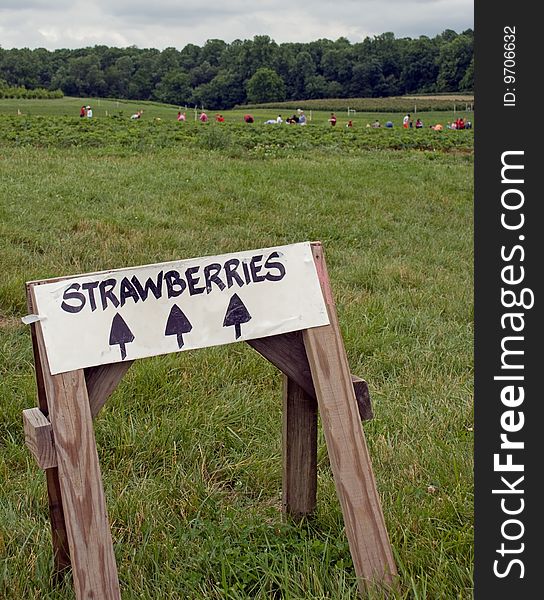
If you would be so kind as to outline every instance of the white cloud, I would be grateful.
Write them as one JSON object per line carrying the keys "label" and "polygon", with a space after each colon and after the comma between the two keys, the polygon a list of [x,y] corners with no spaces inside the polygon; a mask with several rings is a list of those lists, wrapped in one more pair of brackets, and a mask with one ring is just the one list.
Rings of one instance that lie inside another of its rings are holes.
{"label": "white cloud", "polygon": [[268,35],[277,42],[307,42],[322,38],[335,39],[344,35],[353,42],[388,31],[394,32],[397,37],[433,36],[448,28],[459,32],[474,26],[474,0],[345,0],[341,3],[319,0],[276,0],[210,0],[206,2],[191,0],[181,3],[177,0],[90,0],[86,2],[63,0],[0,0],[0,39],[3,48],[19,47],[72,48],[97,45],[152,47],[160,49],[172,46],[180,49],[188,43],[203,45],[207,39],[219,38],[229,43],[235,39],[251,39],[256,35]]}

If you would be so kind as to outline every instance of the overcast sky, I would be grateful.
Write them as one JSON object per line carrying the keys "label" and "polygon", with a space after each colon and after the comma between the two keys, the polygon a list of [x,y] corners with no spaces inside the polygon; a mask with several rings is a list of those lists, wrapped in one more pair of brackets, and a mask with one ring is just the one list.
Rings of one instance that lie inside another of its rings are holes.
{"label": "overcast sky", "polygon": [[344,35],[353,43],[391,30],[398,37],[435,36],[448,28],[459,33],[468,28],[474,28],[474,0],[345,0],[334,2],[323,0],[121,0],[0,0],[0,47],[5,48],[78,48],[100,44],[118,47],[136,46],[140,48],[183,48],[188,42],[201,46],[209,39],[217,38],[229,43],[236,39],[251,39],[256,35],[267,35],[277,42],[307,42],[323,38],[334,40]]}

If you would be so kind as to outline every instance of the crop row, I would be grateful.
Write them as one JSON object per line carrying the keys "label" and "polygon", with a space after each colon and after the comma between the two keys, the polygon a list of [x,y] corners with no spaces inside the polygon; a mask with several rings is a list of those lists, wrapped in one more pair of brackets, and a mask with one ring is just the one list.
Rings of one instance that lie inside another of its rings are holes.
{"label": "crop row", "polygon": [[56,99],[63,98],[64,95],[62,91],[56,90],[51,91],[43,88],[28,89],[24,86],[14,87],[7,87],[0,85],[0,98],[11,99]]}
{"label": "crop row", "polygon": [[457,98],[450,96],[444,98],[437,97],[396,97],[374,98],[336,98],[281,102],[274,102],[262,104],[248,105],[239,108],[253,109],[260,108],[273,108],[291,110],[295,110],[299,108],[303,110],[319,110],[339,112],[345,112],[349,109],[362,112],[417,112],[467,110],[474,110],[474,98],[463,96]]}
{"label": "crop row", "polygon": [[313,149],[346,153],[364,150],[395,149],[411,149],[446,152],[450,151],[473,152],[473,131],[435,131],[428,129],[411,129],[333,128],[322,125],[298,126],[267,126],[260,124],[222,123],[186,123],[182,124],[158,120],[136,121],[130,122],[116,118],[85,120],[71,117],[11,116],[0,116],[0,147],[15,146],[104,148],[140,150],[181,146],[195,146],[212,150],[223,150],[230,154],[243,153],[260,156],[280,156],[288,154],[303,153]]}

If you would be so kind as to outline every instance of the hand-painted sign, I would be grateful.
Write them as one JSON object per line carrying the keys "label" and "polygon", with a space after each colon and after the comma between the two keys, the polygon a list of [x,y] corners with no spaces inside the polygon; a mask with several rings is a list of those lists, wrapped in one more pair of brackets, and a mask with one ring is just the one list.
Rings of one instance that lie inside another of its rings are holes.
{"label": "hand-painted sign", "polygon": [[49,282],[33,282],[36,307],[43,333],[51,374],[93,366],[274,335],[329,324],[328,316],[309,242],[286,246],[164,263],[76,276]]}

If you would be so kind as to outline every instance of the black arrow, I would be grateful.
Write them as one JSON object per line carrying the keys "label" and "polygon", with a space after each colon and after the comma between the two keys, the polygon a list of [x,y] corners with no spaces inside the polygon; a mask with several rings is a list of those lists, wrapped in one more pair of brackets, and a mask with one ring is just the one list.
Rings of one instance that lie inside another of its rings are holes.
{"label": "black arrow", "polygon": [[120,345],[121,357],[123,361],[126,357],[126,351],[125,344],[130,343],[135,339],[133,334],[123,319],[119,314],[116,314],[113,319],[110,333],[109,342],[110,345]]}
{"label": "black arrow", "polygon": [[241,335],[241,324],[249,321],[252,317],[243,303],[237,294],[234,294],[231,298],[227,309],[223,324],[224,327],[226,327],[234,325],[235,329],[235,336],[237,340]]}
{"label": "black arrow", "polygon": [[192,325],[178,306],[174,304],[171,309],[167,322],[165,330],[165,335],[177,335],[178,347],[181,349],[184,343],[183,338],[183,334],[190,332],[192,329]]}

